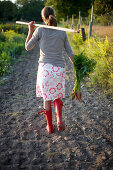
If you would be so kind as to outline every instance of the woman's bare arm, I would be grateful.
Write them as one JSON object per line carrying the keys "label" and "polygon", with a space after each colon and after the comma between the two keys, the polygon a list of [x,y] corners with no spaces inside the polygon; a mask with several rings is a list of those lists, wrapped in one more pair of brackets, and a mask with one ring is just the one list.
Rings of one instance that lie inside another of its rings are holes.
{"label": "woman's bare arm", "polygon": [[29,49],[27,49],[27,46],[26,48],[27,44],[32,37],[33,32],[35,27],[36,26],[32,25],[36,23],[33,21],[31,21],[28,26],[29,29],[28,34],[26,39],[25,48],[28,50],[31,50],[34,46]]}
{"label": "woman's bare arm", "polygon": [[73,64],[74,53],[71,57],[70,55],[69,58],[72,64]]}

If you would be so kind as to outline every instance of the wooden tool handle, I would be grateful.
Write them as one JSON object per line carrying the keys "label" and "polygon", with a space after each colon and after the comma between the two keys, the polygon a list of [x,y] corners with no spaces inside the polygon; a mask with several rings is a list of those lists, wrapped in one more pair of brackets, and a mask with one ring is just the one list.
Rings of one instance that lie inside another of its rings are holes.
{"label": "wooden tool handle", "polygon": [[[36,26],[41,27],[48,28],[52,29],[66,31],[75,33],[74,32],[74,30],[73,29],[69,29],[60,27],[50,26],[38,24],[33,24]],[[27,25],[30,24],[26,22],[16,21],[17,24],[22,24]]]}

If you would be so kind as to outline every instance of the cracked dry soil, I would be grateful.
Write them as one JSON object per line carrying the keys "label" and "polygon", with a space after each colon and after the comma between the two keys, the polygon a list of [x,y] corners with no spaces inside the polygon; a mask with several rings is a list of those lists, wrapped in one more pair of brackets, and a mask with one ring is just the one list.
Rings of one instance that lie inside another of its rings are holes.
{"label": "cracked dry soil", "polygon": [[41,109],[43,107],[42,102],[42,98],[35,98],[35,91],[36,77],[38,66],[38,62],[39,52],[35,53],[38,47],[37,45],[36,48],[23,57],[23,61],[14,65],[14,69],[12,73],[4,80],[4,84],[0,85],[0,170],[55,170],[59,169],[64,170],[113,170],[113,126],[112,122],[113,118],[113,104],[111,100],[104,96],[100,90],[95,90],[91,87],[82,86],[83,101],[79,104],[76,100],[72,101],[70,100],[69,95],[73,88],[74,78],[73,67],[67,56],[65,57],[66,63],[66,96],[63,100],[64,104],[63,111],[63,119],[67,129],[63,132],[58,133],[56,126],[56,120],[54,108],[52,102],[53,116],[53,121],[55,132],[50,135],[45,131],[46,123],[45,118],[43,114],[39,115],[37,114]]}

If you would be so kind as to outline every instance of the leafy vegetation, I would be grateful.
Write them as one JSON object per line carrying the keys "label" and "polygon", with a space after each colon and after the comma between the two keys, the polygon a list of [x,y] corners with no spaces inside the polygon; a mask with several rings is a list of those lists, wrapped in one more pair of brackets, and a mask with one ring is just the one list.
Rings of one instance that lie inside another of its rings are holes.
{"label": "leafy vegetation", "polygon": [[7,74],[10,70],[10,66],[16,62],[19,57],[19,55],[21,55],[24,51],[25,53],[24,41],[25,43],[25,35],[23,34],[19,35],[21,34],[16,33],[12,30],[10,30],[3,33],[0,33],[0,76]]}
{"label": "leafy vegetation", "polygon": [[80,88],[81,82],[83,82],[85,79],[85,77],[89,76],[90,73],[93,72],[95,67],[96,63],[94,59],[90,59],[83,54],[82,53],[78,55],[74,55],[74,61],[73,59],[74,68],[74,72],[76,77],[76,81],[75,82],[73,91],[71,95],[71,98],[74,99],[76,95],[77,98],[78,96],[78,94],[76,93],[80,92]]}

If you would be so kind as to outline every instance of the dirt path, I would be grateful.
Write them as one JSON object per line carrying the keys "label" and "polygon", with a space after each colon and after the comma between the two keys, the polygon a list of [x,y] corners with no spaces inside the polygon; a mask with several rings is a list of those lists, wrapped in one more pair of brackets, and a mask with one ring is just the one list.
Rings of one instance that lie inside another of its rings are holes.
{"label": "dirt path", "polygon": [[82,87],[83,97],[83,103],[78,103],[75,99],[73,102],[69,99],[69,95],[72,91],[74,78],[72,68],[70,61],[66,57],[66,97],[63,101],[65,106],[63,109],[63,113],[64,121],[66,126],[66,130],[61,133],[57,132],[55,114],[54,110],[52,102],[53,114],[53,120],[55,131],[51,136],[45,131],[46,123],[45,118],[43,114],[39,115],[36,113],[41,110],[42,106],[42,99],[35,97],[35,86],[36,80],[37,62],[39,54],[40,53],[36,54],[36,49],[32,50],[34,51],[29,52],[22,62],[16,64],[13,73],[6,79],[4,84],[0,86],[0,103],[1,101],[0,110],[0,170],[55,170],[59,169],[64,170],[113,170],[113,128],[112,124],[113,116],[113,105],[100,91],[96,92],[91,88]]}

